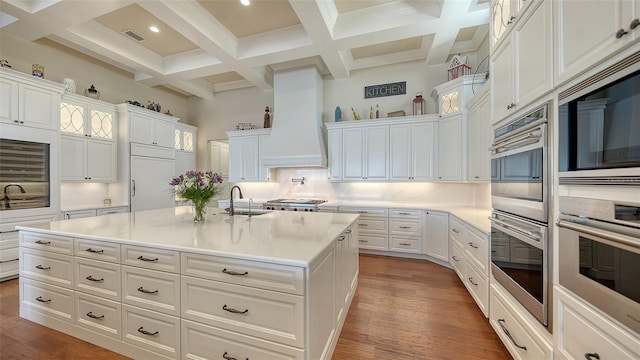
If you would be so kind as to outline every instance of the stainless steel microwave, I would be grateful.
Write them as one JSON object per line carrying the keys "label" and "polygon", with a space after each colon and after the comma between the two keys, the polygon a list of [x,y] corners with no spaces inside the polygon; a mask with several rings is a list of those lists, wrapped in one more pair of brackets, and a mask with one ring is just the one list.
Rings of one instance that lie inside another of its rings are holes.
{"label": "stainless steel microwave", "polygon": [[558,166],[559,183],[571,185],[579,184],[596,185],[604,184],[611,185],[640,185],[640,52],[637,53],[607,68],[560,92],[558,114],[558,151],[559,155]]}

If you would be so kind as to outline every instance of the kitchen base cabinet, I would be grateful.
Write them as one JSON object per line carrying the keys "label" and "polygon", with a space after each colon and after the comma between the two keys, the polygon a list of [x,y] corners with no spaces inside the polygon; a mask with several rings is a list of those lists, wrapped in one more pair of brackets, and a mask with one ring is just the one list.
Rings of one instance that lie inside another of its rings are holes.
{"label": "kitchen base cabinet", "polygon": [[544,330],[534,317],[530,314],[498,284],[493,280],[490,289],[490,311],[489,322],[514,359],[528,359],[532,360],[553,359],[553,349],[551,339],[551,334]]}
{"label": "kitchen base cabinet", "polygon": [[74,310],[75,316],[74,320],[77,325],[86,329],[92,331],[117,339],[121,339],[121,320],[122,310],[120,302],[112,301],[89,295],[77,292],[75,298],[75,303]]}
{"label": "kitchen base cabinet", "polygon": [[353,213],[360,214],[356,224],[358,229],[359,237],[358,236],[360,249],[365,249],[387,251],[389,250],[388,238],[389,228],[388,209],[382,208],[354,207],[344,206],[339,208],[339,212],[344,213]]}
{"label": "kitchen base cabinet", "polygon": [[448,261],[449,255],[449,241],[448,237],[449,217],[448,213],[428,210],[424,210],[422,216],[423,227],[422,236],[422,253],[443,261]]}
{"label": "kitchen base cabinet", "polygon": [[559,286],[554,286],[554,298],[556,302],[555,310],[556,338],[556,345],[555,352],[556,358],[561,359],[636,359],[640,358],[640,337],[632,335],[630,331],[625,331],[622,327],[579,299],[574,295]]}

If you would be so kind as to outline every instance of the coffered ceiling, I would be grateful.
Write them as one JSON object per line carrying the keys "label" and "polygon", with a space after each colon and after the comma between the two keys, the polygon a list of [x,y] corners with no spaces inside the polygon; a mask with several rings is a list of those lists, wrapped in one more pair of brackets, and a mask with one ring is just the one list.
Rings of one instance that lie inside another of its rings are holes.
{"label": "coffered ceiling", "polygon": [[[210,98],[220,91],[253,86],[264,89],[272,88],[274,71],[310,64],[316,65],[321,72],[336,79],[348,78],[352,70],[423,59],[426,65],[446,63],[452,54],[476,52],[488,33],[489,11],[488,0],[252,0],[248,7],[235,0],[0,0],[0,29],[31,41],[47,38],[132,73],[136,81],[152,86],[163,85],[186,95]],[[161,30],[156,34],[150,30],[151,25]]]}

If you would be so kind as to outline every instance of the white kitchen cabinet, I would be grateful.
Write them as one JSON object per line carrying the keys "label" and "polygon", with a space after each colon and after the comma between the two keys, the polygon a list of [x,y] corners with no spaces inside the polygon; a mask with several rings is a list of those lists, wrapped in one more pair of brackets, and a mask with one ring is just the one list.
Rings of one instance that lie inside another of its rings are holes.
{"label": "white kitchen cabinet", "polygon": [[272,180],[272,173],[269,169],[262,166],[261,159],[269,140],[270,129],[260,129],[256,130],[251,130],[227,132],[229,143],[229,182],[251,181],[255,182]]}
{"label": "white kitchen cabinet", "polygon": [[345,128],[342,133],[343,141],[343,161],[342,168],[343,180],[387,180],[389,176],[388,166],[389,126],[374,126],[363,128]]}
{"label": "white kitchen cabinet", "polygon": [[554,59],[554,86],[559,86],[604,60],[638,42],[640,38],[640,28],[637,22],[640,18],[640,1],[636,0],[586,1],[560,0],[550,2],[553,3],[555,44]]}
{"label": "white kitchen cabinet", "polygon": [[435,176],[436,151],[438,142],[437,135],[437,122],[434,121],[430,122],[396,125],[397,126],[390,126],[390,180],[406,181],[411,180],[430,181],[434,180]]}
{"label": "white kitchen cabinet", "polygon": [[532,2],[542,0],[493,0],[491,3],[491,10],[492,18],[490,24],[490,46],[492,50],[501,43],[501,39],[506,38],[523,11],[525,10],[526,6]]}
{"label": "white kitchen cabinet", "polygon": [[466,132],[466,115],[456,114],[441,118],[438,125],[439,140],[438,157],[438,180],[443,181],[460,181],[465,178],[466,170],[466,155],[467,151]]}
{"label": "white kitchen cabinet", "polygon": [[176,176],[184,173],[187,171],[196,169],[196,159],[197,137],[197,127],[181,123],[176,123],[174,131],[175,165],[175,172]]}
{"label": "white kitchen cabinet", "polygon": [[439,212],[430,210],[426,210],[422,212],[423,220],[423,231],[422,235],[423,247],[423,253],[430,256],[447,262],[449,259],[449,239],[448,235],[449,231],[449,214],[445,212]]}
{"label": "white kitchen cabinet", "polygon": [[210,154],[210,169],[214,172],[220,173],[223,177],[228,177],[229,173],[229,145],[227,141],[216,141],[214,140],[209,142]]}
{"label": "white kitchen cabinet", "polygon": [[38,78],[5,68],[0,68],[0,122],[23,126],[41,128],[51,130],[58,130],[59,115],[60,95],[65,90],[62,85],[43,79]]}
{"label": "white kitchen cabinet", "polygon": [[342,138],[342,129],[332,129],[327,130],[328,142],[328,176],[329,180],[333,181],[337,181],[342,180],[343,145]]}
{"label": "white kitchen cabinet", "polygon": [[61,182],[115,182],[117,178],[117,151],[116,147],[117,129],[117,119],[115,105],[71,94],[64,94],[60,106],[61,158]]}
{"label": "white kitchen cabinet", "polygon": [[492,106],[493,112],[492,123],[496,123],[539,98],[552,89],[553,84],[552,73],[552,37],[551,26],[552,22],[551,15],[552,2],[546,1],[538,1],[530,6],[516,22],[513,30],[509,35],[491,55],[491,72]]}
{"label": "white kitchen cabinet", "polygon": [[357,240],[361,249],[389,251],[389,246],[388,242],[389,236],[389,226],[388,209],[384,208],[355,207],[347,206],[339,206],[339,212],[344,213],[355,213],[360,215],[356,223],[357,224],[358,234]]}
{"label": "white kitchen cabinet", "polygon": [[468,115],[468,168],[467,172],[469,181],[489,182],[491,169],[490,154],[489,148],[491,144],[493,135],[490,123],[491,114],[490,91],[490,84],[485,83],[478,93],[474,97],[470,103]]}
{"label": "white kitchen cabinet", "polygon": [[554,291],[557,337],[557,341],[555,345],[555,352],[556,358],[565,360],[582,359],[640,359],[640,340],[636,334],[621,326],[616,322],[579,298],[559,286],[555,286]]}
{"label": "white kitchen cabinet", "polygon": [[[490,288],[489,322],[498,336],[514,359],[519,360],[550,360],[556,358],[557,354],[553,350],[551,334],[516,300],[497,282],[492,281]],[[578,334],[582,334],[585,329],[576,330]]]}
{"label": "white kitchen cabinet", "polygon": [[174,138],[175,136],[174,129],[177,119],[170,116],[137,107],[132,106],[128,108],[130,120],[130,141],[136,143],[168,148],[174,148]]}
{"label": "white kitchen cabinet", "polygon": [[62,212],[62,220],[75,219],[89,217],[106,215],[118,213],[125,213],[129,211],[128,206],[113,206],[115,207],[91,208],[76,210],[71,210]]}
{"label": "white kitchen cabinet", "polygon": [[81,138],[73,136],[61,135],[61,181],[66,182],[113,182],[117,180],[117,162],[116,143],[112,141],[107,141],[90,138]]}

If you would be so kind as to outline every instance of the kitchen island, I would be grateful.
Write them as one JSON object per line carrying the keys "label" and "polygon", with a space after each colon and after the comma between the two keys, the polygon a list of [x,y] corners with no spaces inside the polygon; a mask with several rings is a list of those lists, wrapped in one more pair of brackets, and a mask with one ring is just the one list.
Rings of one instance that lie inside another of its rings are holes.
{"label": "kitchen island", "polygon": [[230,216],[220,209],[210,209],[204,223],[194,223],[190,207],[180,207],[20,226],[20,316],[43,325],[133,358],[208,359],[330,359],[357,285],[358,261],[357,215],[345,214],[276,212],[251,216]]}

